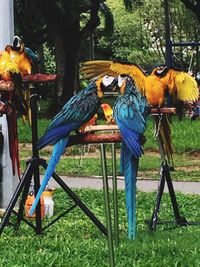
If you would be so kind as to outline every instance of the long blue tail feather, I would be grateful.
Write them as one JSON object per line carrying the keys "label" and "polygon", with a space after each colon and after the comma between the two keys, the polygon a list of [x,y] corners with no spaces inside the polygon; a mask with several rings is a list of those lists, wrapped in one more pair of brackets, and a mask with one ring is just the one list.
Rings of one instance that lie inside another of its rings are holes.
{"label": "long blue tail feather", "polygon": [[127,213],[128,227],[128,237],[131,239],[135,239],[136,231],[136,183],[138,167],[139,162],[139,158],[134,158],[131,154],[125,143],[122,143],[122,154],[121,159],[123,162],[123,168],[125,180],[125,184],[126,204]]}
{"label": "long blue tail feather", "polygon": [[41,195],[49,181],[52,175],[59,160],[68,142],[69,138],[69,136],[59,140],[54,146],[51,158],[50,158],[43,180],[39,189],[37,193],[36,197],[32,206],[29,212],[30,216],[31,215],[33,214],[38,203],[40,199]]}

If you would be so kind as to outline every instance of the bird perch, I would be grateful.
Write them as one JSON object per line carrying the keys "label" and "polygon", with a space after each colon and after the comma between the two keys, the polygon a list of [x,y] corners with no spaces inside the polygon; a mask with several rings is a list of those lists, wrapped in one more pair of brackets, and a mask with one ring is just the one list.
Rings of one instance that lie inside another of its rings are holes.
{"label": "bird perch", "polygon": [[[122,141],[121,134],[117,131],[119,131],[119,129],[117,125],[95,125],[93,126],[89,126],[85,128],[85,133],[83,134],[75,135],[71,135],[69,141],[68,146],[71,146],[77,144],[99,143],[118,143]],[[173,114],[176,112],[176,108],[165,108],[167,107],[159,109],[155,108],[151,108],[151,113],[152,115],[157,114]],[[116,131],[113,133],[93,133],[96,132],[113,132],[111,131]]]}

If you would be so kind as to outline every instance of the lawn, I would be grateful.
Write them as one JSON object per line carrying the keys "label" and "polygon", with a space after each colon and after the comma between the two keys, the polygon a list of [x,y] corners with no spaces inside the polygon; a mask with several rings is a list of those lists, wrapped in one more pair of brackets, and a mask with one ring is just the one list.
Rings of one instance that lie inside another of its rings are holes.
{"label": "lawn", "polygon": [[[200,181],[200,124],[199,120],[192,122],[187,117],[180,121],[173,117],[172,133],[174,148],[174,155],[175,169],[172,173],[173,180],[189,181],[187,180],[196,181]],[[101,176],[101,168],[99,146],[95,145],[83,146],[79,145],[68,148],[57,166],[57,172],[61,175],[78,176],[76,175],[85,176],[90,176],[94,175]],[[141,157],[138,176],[144,179],[157,179],[159,176],[160,156],[158,150],[158,146],[157,141],[153,139],[153,123],[150,117],[147,125],[147,129],[145,133],[147,140],[144,146],[144,155]],[[19,140],[21,144],[20,147],[20,157],[22,170],[24,170],[26,161],[31,155],[31,147],[29,144],[31,139],[30,126],[22,124],[19,119]],[[38,126],[39,137],[43,134],[49,122],[50,121],[42,119],[38,121]],[[40,155],[44,158],[48,160],[51,154],[52,146],[49,146],[40,151]],[[108,169],[108,173],[111,174],[111,167],[112,165],[110,151],[110,145],[107,145]],[[118,147],[117,154],[117,165],[118,175],[120,175],[119,170],[119,145],[116,146]]]}
{"label": "lawn", "polygon": [[[33,229],[22,223],[18,232],[14,232],[13,228],[6,227],[1,235],[0,244],[0,254],[1,262],[0,266],[11,267],[41,267],[45,266],[68,267],[86,267],[94,266],[101,267],[108,266],[108,251],[107,240],[84,214],[77,207],[73,211],[46,230],[43,235],[39,236],[35,235]],[[116,266],[120,267],[135,266],[164,266],[168,267],[173,266],[199,266],[199,260],[200,246],[199,242],[200,230],[200,226],[180,227],[174,227],[173,223],[164,226],[158,225],[156,231],[152,233],[148,231],[148,226],[144,221],[150,218],[154,204],[156,193],[144,193],[138,192],[137,197],[137,238],[133,241],[127,239],[127,226],[125,210],[124,192],[119,189],[119,214],[120,244],[115,251]],[[102,190],[80,189],[75,191],[87,204],[101,221],[105,223],[103,194]],[[179,193],[177,197],[181,212],[185,215],[187,219],[196,221],[200,219],[199,200],[198,196],[183,195]],[[163,202],[159,216],[160,219],[168,220],[172,222],[173,216],[169,199],[168,194],[164,194]],[[55,211],[57,214],[62,210],[69,205],[69,201],[62,190],[56,190],[55,195]]]}
{"label": "lawn", "polygon": [[[74,210],[47,229],[42,236],[38,236],[23,222],[16,233],[12,227],[6,227],[1,235],[0,244],[0,266],[11,267],[41,267],[45,266],[68,267],[87,267],[94,266],[101,267],[108,266],[108,249],[107,240],[93,224],[79,209],[75,208]],[[123,190],[118,190],[119,202],[119,214],[120,244],[115,250],[115,256],[116,266],[122,267],[133,266],[151,266],[155,267],[166,266],[199,266],[200,245],[199,240],[200,226],[176,227],[171,223],[164,226],[158,224],[156,232],[150,232],[145,220],[151,218],[152,213],[156,198],[156,192],[150,193],[137,192],[137,235],[134,241],[127,239],[127,226],[125,202],[125,196]],[[200,138],[199,131],[200,121],[192,122],[186,118],[180,122],[175,119],[173,123],[172,132],[175,151],[174,157],[175,169],[172,173],[173,180],[200,180],[200,155],[199,150]],[[98,146],[75,146],[67,150],[58,164],[57,171],[59,175],[101,175],[101,166]],[[144,154],[140,161],[139,177],[157,179],[159,174],[160,157],[157,144],[153,137],[153,124],[149,119],[146,135],[148,140],[144,148]],[[103,223],[105,223],[104,198],[102,190],[82,189],[74,190]],[[190,221],[200,221],[199,196],[176,193],[177,199],[181,213]],[[19,119],[20,156],[22,171],[24,170],[26,160],[31,157],[30,130],[29,125],[23,125]],[[55,216],[69,207],[70,201],[62,190],[57,189],[54,196],[55,206]],[[174,218],[168,194],[164,194],[158,219],[173,222]],[[43,134],[49,122],[45,120],[39,120],[39,137]],[[40,152],[40,155],[48,160],[53,147],[49,146]],[[110,147],[108,144],[107,148],[108,164],[108,171],[111,175],[111,160]],[[119,144],[117,150],[117,167],[119,175]],[[42,223],[46,224],[46,218]]]}

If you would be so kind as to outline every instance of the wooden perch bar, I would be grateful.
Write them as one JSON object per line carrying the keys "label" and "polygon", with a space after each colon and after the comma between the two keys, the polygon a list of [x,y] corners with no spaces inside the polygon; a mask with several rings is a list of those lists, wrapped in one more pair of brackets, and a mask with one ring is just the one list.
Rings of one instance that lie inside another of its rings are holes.
{"label": "wooden perch bar", "polygon": [[121,142],[121,134],[119,133],[100,134],[93,134],[85,133],[87,134],[74,135],[70,136],[68,146],[71,146],[77,144],[83,144],[100,143],[117,143]]}
{"label": "wooden perch bar", "polygon": [[58,79],[58,75],[56,74],[44,74],[39,73],[35,74],[28,74],[24,75],[22,79],[23,79],[23,82],[34,83],[41,83],[50,82],[54,82]]}
{"label": "wooden perch bar", "polygon": [[176,108],[174,107],[164,107],[159,109],[157,108],[151,108],[151,114],[172,114],[176,113]]}
{"label": "wooden perch bar", "polygon": [[[119,129],[117,125],[90,125],[92,126],[87,126],[84,131],[87,133],[88,132],[102,131],[102,132],[119,131]],[[151,112],[152,116],[154,114],[174,114],[176,112],[176,108],[173,107],[173,108],[164,107],[159,110],[158,108],[151,108],[150,114]]]}
{"label": "wooden perch bar", "polygon": [[12,91],[14,88],[14,83],[12,81],[8,81],[0,80],[0,91],[4,91],[4,92],[8,91]]}
{"label": "wooden perch bar", "polygon": [[92,126],[87,126],[84,131],[84,132],[88,132],[101,131],[107,132],[108,131],[119,131],[119,129],[117,125],[90,125]]}
{"label": "wooden perch bar", "polygon": [[[93,126],[88,126],[84,129],[86,133],[77,135],[74,135],[70,136],[68,147],[76,144],[82,144],[101,143],[120,143],[122,140],[122,138],[117,125],[95,125]],[[151,114],[172,114],[176,112],[176,108],[161,108],[160,110],[156,108],[152,108],[151,110]],[[103,132],[110,131],[118,131],[114,133],[102,133],[98,134],[92,133],[91,134],[88,132],[96,132],[94,131],[99,131]]]}

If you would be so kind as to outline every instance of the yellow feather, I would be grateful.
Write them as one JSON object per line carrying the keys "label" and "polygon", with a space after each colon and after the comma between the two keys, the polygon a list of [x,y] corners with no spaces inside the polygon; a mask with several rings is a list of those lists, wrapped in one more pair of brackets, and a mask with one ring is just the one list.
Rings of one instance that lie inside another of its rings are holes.
{"label": "yellow feather", "polygon": [[177,97],[179,100],[186,101],[194,101],[198,100],[199,92],[197,84],[194,78],[187,73],[182,71],[178,71],[173,69],[170,69],[167,73],[161,80],[163,82],[167,85],[170,94],[177,92]]}
{"label": "yellow feather", "polygon": [[90,61],[84,62],[80,69],[80,73],[84,76],[82,77],[86,79],[91,79],[97,76],[101,76],[108,75],[116,76],[122,74],[127,74],[134,79],[135,83],[139,90],[143,92],[144,90],[144,85],[146,77],[145,73],[136,65],[132,64],[120,63],[112,61],[104,60],[93,60],[95,61]]}
{"label": "yellow feather", "polygon": [[19,69],[17,64],[11,61],[9,53],[6,51],[5,51],[1,54],[0,61],[0,74],[7,79],[11,78],[10,77],[9,72],[15,73],[19,73]]}

